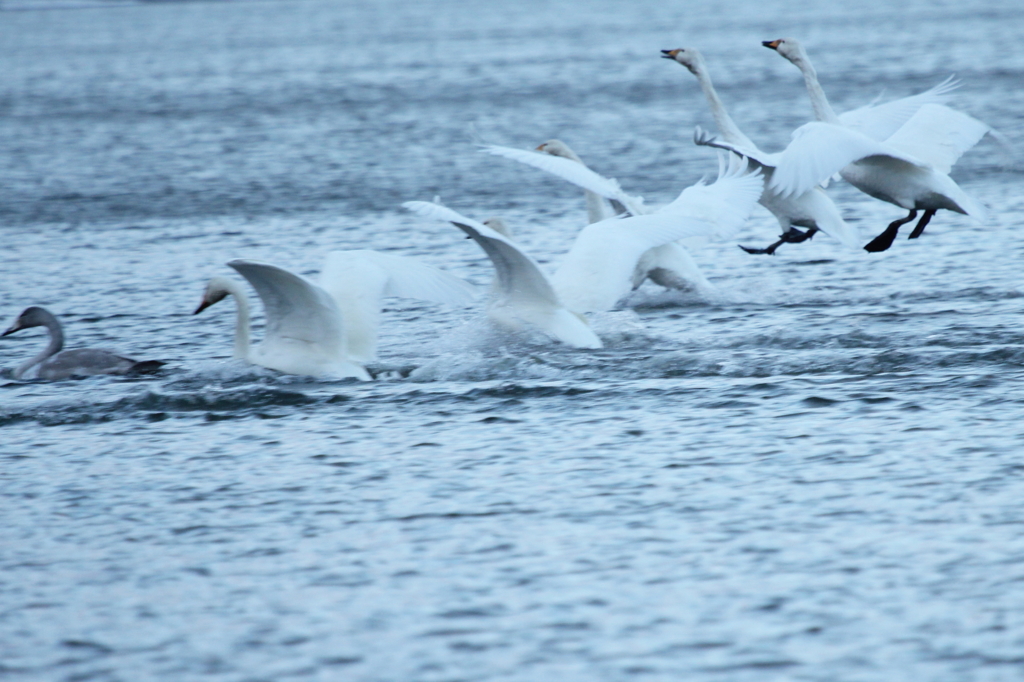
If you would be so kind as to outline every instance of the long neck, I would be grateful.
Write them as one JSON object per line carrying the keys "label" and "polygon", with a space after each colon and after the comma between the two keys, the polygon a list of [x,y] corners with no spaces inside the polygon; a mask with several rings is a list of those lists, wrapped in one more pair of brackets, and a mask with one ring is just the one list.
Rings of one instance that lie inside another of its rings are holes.
{"label": "long neck", "polygon": [[839,123],[839,119],[832,108],[819,82],[814,68],[805,56],[791,60],[800,70],[803,75],[814,112],[817,121],[829,123]]}
{"label": "long neck", "polygon": [[717,127],[724,140],[731,144],[754,146],[752,142],[743,134],[727,112],[716,91],[712,80],[701,62],[695,73],[702,90],[707,100]]}
{"label": "long neck", "polygon": [[64,337],[61,325],[57,319],[48,313],[44,319],[43,324],[49,332],[50,339],[46,348],[35,356],[19,365],[14,371],[12,375],[14,379],[20,379],[29,369],[61,351],[64,343]]}
{"label": "long neck", "polygon": [[251,326],[249,305],[243,289],[232,281],[228,290],[235,300],[236,304],[236,322],[233,357],[237,359],[248,360],[250,349],[250,332]]}
{"label": "long neck", "polygon": [[[589,190],[584,189],[584,193],[586,204],[589,224],[603,221],[611,216],[603,197]],[[572,150],[566,147],[564,151],[565,157],[577,162],[585,166],[585,164],[579,156]]]}
{"label": "long neck", "polygon": [[592,224],[598,222],[602,221],[610,217],[607,210],[604,198],[597,194],[589,190],[584,190],[588,219],[588,223]]}

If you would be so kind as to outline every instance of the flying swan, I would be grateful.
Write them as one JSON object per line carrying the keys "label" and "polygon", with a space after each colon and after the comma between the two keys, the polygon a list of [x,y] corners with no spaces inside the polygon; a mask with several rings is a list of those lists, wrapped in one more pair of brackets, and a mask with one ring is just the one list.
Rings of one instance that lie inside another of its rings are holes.
{"label": "flying swan", "polygon": [[24,310],[9,328],[0,335],[6,336],[23,329],[40,326],[47,328],[50,339],[46,348],[35,356],[20,364],[12,373],[13,379],[22,379],[33,367],[38,366],[33,378],[48,380],[61,380],[76,376],[99,375],[120,375],[152,372],[166,363],[159,361],[137,361],[105,350],[89,348],[62,351],[64,339],[62,326],[57,318],[45,308],[33,306]]}
{"label": "flying swan", "polygon": [[[856,231],[844,221],[836,206],[820,187],[812,187],[799,194],[785,195],[775,190],[770,182],[775,171],[773,156],[760,150],[738,127],[728,114],[715,89],[701,53],[693,48],[680,48],[671,50],[662,50],[663,56],[684,66],[696,77],[706,99],[720,134],[730,149],[742,154],[763,170],[764,186],[759,202],[775,216],[779,223],[782,233],[777,241],[764,248],[739,247],[751,254],[773,254],[782,243],[799,243],[807,240],[820,230],[850,248],[858,241]],[[694,140],[697,145],[714,146],[715,139],[698,128]],[[808,228],[804,232],[795,227]]]}
{"label": "flying swan", "polygon": [[838,173],[848,182],[866,194],[908,210],[908,216],[894,222],[863,248],[870,252],[884,251],[890,247],[901,226],[915,219],[919,210],[925,211],[908,238],[918,238],[938,210],[947,209],[984,222],[986,215],[984,207],[961,189],[948,175],[953,163],[992,129],[986,124],[942,104],[957,85],[952,78],[923,93],[880,105],[870,105],[836,116],[818,81],[815,70],[801,44],[790,37],[763,43],[799,68],[803,75],[817,121],[798,127],[790,144],[778,157],[777,169],[769,184],[774,190],[785,196],[801,193]]}

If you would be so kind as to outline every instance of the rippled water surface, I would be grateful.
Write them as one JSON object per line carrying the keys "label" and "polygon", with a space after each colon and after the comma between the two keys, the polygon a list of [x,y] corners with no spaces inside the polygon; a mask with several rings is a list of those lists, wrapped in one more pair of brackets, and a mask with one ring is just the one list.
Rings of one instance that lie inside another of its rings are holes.
{"label": "rippled water surface", "polygon": [[[12,680],[330,680],[439,682],[461,680],[1016,680],[1024,673],[1024,310],[1021,164],[986,140],[960,160],[952,176],[992,210],[987,226],[941,213],[921,238],[876,255],[844,250],[824,236],[771,257],[750,257],[727,242],[694,253],[718,291],[706,298],[645,285],[618,310],[593,317],[606,348],[585,352],[491,329],[481,312],[394,299],[387,306],[374,382],[317,382],[231,362],[231,304],[191,317],[205,281],[234,257],[264,260],[311,275],[331,248],[384,248],[448,268],[485,288],[492,270],[477,247],[453,228],[404,214],[399,202],[436,196],[477,218],[503,214],[538,261],[555,263],[585,219],[579,193],[534,171],[476,153],[477,140],[526,148],[561,136],[595,167],[657,204],[716,168],[713,153],[691,146],[693,125],[713,125],[693,76],[659,57],[660,48],[699,46],[733,116],[753,139],[774,150],[812,114],[798,72],[758,42],[786,35],[803,39],[838,110],[920,91],[955,73],[964,81],[954,105],[994,125],[1024,150],[1024,9],[1016,2],[805,3],[521,2],[392,2],[10,2],[0,12],[0,308],[5,326],[25,305],[45,305],[63,318],[70,346],[99,346],[169,362],[160,376],[0,384],[0,677]],[[903,212],[838,184],[829,191],[865,241]],[[0,341],[0,367],[10,369],[46,342],[36,329]],[[759,208],[738,241],[764,245],[778,232],[773,217]]]}

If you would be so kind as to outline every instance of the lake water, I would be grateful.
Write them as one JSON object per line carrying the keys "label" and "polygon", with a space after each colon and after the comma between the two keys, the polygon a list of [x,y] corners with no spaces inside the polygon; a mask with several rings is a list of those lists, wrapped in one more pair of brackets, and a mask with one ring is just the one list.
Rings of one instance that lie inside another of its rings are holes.
{"label": "lake water", "polygon": [[[713,124],[696,82],[684,68],[659,58],[662,47],[699,46],[736,122],[766,149],[778,149],[812,113],[798,72],[759,41],[792,35],[804,41],[838,110],[921,91],[954,73],[964,80],[953,105],[997,127],[1024,151],[1024,7],[1017,2],[872,2],[850,7],[806,2],[513,2],[59,2],[5,1],[0,16],[0,325],[29,305],[45,305],[64,320],[69,346],[98,346],[169,362],[160,376],[0,384],[0,676],[7,680],[195,680],[512,681],[1017,680],[1024,674],[1024,311],[1021,164],[986,140],[962,158],[952,176],[992,210],[986,226],[943,211],[920,238],[875,255],[844,249],[824,235],[770,257],[746,255],[731,241],[694,252],[718,293],[706,298],[645,285],[618,310],[592,318],[606,348],[585,352],[491,329],[481,311],[389,300],[373,383],[312,381],[232,362],[230,302],[193,317],[204,283],[234,257],[261,260],[312,275],[330,249],[375,248],[418,257],[486,287],[493,271],[478,247],[450,226],[413,217],[398,204],[435,197],[478,219],[502,214],[538,261],[555,264],[585,219],[580,192],[531,169],[477,153],[476,141],[530,148],[554,136],[568,141],[593,167],[657,204],[716,169],[714,153],[691,145],[693,126]],[[838,184],[828,191],[865,242],[905,212]],[[46,343],[37,329],[0,340],[0,366],[9,370]],[[779,231],[773,217],[758,208],[737,242],[764,246]]]}

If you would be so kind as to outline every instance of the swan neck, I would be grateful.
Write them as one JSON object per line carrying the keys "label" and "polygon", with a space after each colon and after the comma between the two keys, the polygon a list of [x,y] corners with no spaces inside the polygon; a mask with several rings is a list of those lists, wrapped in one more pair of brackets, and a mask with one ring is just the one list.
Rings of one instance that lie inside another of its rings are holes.
{"label": "swan neck", "polygon": [[836,124],[840,121],[831,106],[818,80],[814,67],[805,59],[800,59],[794,62],[802,72],[809,95],[816,120],[822,122]]}
{"label": "swan neck", "polygon": [[742,133],[729,115],[719,97],[710,77],[702,65],[696,72],[696,76],[703,92],[708,102],[717,127],[724,140],[731,144],[743,144],[749,142],[748,138]]}
{"label": "swan neck", "polygon": [[49,342],[45,349],[33,357],[20,364],[14,371],[12,375],[14,379],[19,379],[29,370],[36,365],[44,361],[62,350],[64,343],[64,337],[62,327],[56,317],[44,310],[45,314],[43,324],[49,332]]}
{"label": "swan neck", "polygon": [[232,281],[229,291],[236,303],[236,321],[233,358],[248,361],[250,349],[251,324],[249,304],[244,291]]}
{"label": "swan neck", "polygon": [[604,220],[608,217],[607,214],[603,197],[589,190],[584,190],[588,217],[588,222],[591,224]]}

